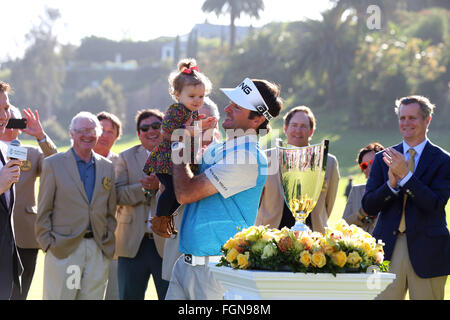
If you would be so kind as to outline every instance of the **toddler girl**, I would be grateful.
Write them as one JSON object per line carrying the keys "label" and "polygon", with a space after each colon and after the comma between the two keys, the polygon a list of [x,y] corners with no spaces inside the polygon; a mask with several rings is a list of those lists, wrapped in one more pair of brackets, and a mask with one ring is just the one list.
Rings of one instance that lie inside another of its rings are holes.
{"label": "toddler girl", "polygon": [[[195,59],[183,59],[178,64],[178,71],[172,72],[169,78],[169,91],[172,97],[176,102],[168,107],[162,122],[162,142],[153,149],[143,169],[145,173],[149,175],[154,172],[160,181],[164,186],[164,190],[160,195],[157,206],[156,217],[152,219],[152,231],[161,236],[166,238],[176,231],[173,226],[173,219],[172,215],[180,205],[176,199],[172,178],[172,169],[173,165],[171,157],[171,135],[174,130],[186,128],[187,122],[192,118],[193,121],[199,120],[198,110],[202,107],[205,95],[209,94],[212,86],[210,80],[203,74],[199,72]],[[191,164],[197,152],[194,152],[193,143],[191,143]],[[208,127],[209,118],[201,123]],[[195,167],[191,166],[195,173]]]}

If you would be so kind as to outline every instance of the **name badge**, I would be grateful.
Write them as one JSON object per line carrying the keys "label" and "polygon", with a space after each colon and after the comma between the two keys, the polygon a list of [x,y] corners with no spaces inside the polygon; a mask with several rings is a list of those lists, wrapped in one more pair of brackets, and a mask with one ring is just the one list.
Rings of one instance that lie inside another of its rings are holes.
{"label": "name badge", "polygon": [[102,182],[105,189],[108,191],[111,189],[112,185],[112,181],[110,177],[105,177]]}
{"label": "name badge", "polygon": [[30,160],[26,160],[22,161],[22,162],[20,166],[21,171],[26,172],[31,170],[32,168],[32,164]]}

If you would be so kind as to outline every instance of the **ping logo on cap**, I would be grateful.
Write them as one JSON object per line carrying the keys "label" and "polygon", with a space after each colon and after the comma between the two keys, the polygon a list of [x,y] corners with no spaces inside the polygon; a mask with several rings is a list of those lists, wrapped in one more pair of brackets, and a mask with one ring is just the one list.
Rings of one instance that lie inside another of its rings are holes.
{"label": "ping logo on cap", "polygon": [[232,102],[245,109],[258,112],[259,114],[264,116],[267,120],[271,120],[273,118],[269,112],[269,109],[257,87],[249,78],[245,78],[238,86],[233,89],[221,88],[222,91],[229,97]]}
{"label": "ping logo on cap", "polygon": [[244,83],[246,82],[242,82],[239,86],[246,95],[249,95],[250,94],[252,90],[249,86]]}
{"label": "ping logo on cap", "polygon": [[273,118],[269,112],[268,109],[268,107],[264,105],[259,105],[255,106],[256,110],[262,115],[269,121]]}

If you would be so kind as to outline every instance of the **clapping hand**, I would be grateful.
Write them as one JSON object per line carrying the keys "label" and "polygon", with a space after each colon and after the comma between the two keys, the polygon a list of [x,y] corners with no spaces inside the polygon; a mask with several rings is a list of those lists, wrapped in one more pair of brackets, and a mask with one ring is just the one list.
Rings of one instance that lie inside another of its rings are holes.
{"label": "clapping hand", "polygon": [[409,171],[408,169],[408,165],[403,155],[403,154],[392,148],[387,148],[383,154],[383,160],[389,168],[388,175],[389,179],[389,183],[392,188],[396,188],[399,181],[406,176]]}

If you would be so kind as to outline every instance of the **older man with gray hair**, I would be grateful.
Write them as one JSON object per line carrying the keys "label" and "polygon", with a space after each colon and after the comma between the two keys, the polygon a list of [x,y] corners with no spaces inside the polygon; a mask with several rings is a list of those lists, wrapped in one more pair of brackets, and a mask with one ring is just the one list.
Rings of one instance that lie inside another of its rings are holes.
{"label": "older man with gray hair", "polygon": [[103,299],[108,276],[108,268],[110,260],[113,256],[115,240],[114,233],[115,227],[116,195],[114,185],[114,170],[112,162],[92,151],[102,131],[102,127],[96,116],[88,112],[81,112],[72,119],[70,127],[70,134],[72,138],[72,147],[67,152],[54,155],[45,159],[43,163],[38,202],[38,215],[35,229],[38,242],[46,253],[44,271],[43,299],[63,299],[67,300],[84,299],[92,300]]}

